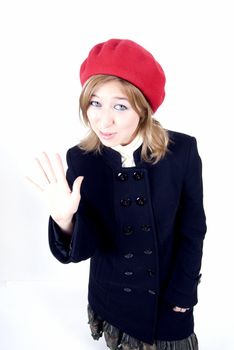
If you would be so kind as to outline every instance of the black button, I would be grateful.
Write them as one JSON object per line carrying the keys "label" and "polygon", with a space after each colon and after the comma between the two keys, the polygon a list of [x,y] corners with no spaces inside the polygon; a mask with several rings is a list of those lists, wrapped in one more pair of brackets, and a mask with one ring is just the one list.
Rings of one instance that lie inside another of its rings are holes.
{"label": "black button", "polygon": [[150,290],[152,289],[148,290],[148,291],[150,294],[155,295],[156,293],[156,291],[154,290]]}
{"label": "black button", "polygon": [[155,275],[155,271],[151,269],[148,269],[147,271],[149,275],[150,276],[154,276]]}
{"label": "black button", "polygon": [[151,230],[151,226],[146,224],[142,224],[144,225],[141,225],[141,229],[145,232],[149,232]]}
{"label": "black button", "polygon": [[126,235],[131,235],[133,232],[133,227],[131,225],[127,225],[123,227],[123,233]]}
{"label": "black button", "polygon": [[145,248],[144,253],[148,255],[152,254],[152,250],[150,249],[146,249]]}
{"label": "black button", "polygon": [[144,176],[143,172],[139,171],[137,171],[133,173],[133,178],[136,180],[141,180],[145,177]]}
{"label": "black button", "polygon": [[125,207],[129,207],[131,204],[131,199],[127,198],[125,199],[121,199],[120,203],[121,205],[121,206]]}
{"label": "black button", "polygon": [[136,202],[139,206],[143,206],[146,202],[146,200],[143,196],[139,196],[138,198],[137,196]]}
{"label": "black button", "polygon": [[134,275],[133,274],[133,272],[131,271],[127,271],[123,273],[128,276]]}
{"label": "black button", "polygon": [[130,288],[124,288],[124,291],[127,292],[131,292],[133,290]]}
{"label": "black button", "polygon": [[123,256],[127,259],[129,259],[133,257],[133,254],[132,253],[128,253]]}
{"label": "black button", "polygon": [[116,176],[117,180],[118,180],[122,182],[126,181],[128,178],[128,174],[124,173],[120,173],[122,172],[118,173]]}

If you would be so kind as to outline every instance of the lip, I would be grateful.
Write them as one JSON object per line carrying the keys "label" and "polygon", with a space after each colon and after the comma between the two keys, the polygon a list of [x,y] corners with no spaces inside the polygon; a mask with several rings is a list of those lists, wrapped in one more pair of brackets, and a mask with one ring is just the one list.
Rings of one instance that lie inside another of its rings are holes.
{"label": "lip", "polygon": [[101,131],[99,131],[101,136],[106,139],[108,139],[114,136],[116,133],[104,133]]}
{"label": "lip", "polygon": [[101,131],[100,132],[101,134],[105,136],[111,135],[115,133],[111,133],[109,132],[110,133],[105,133]]}

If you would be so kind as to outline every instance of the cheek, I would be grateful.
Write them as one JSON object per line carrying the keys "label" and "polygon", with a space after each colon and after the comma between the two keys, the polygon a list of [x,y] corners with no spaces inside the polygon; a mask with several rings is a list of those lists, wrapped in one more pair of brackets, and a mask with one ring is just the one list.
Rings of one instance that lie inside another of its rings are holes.
{"label": "cheek", "polygon": [[97,116],[94,112],[93,110],[88,110],[87,112],[87,116],[89,121],[91,125],[95,124],[97,121]]}
{"label": "cheek", "polygon": [[92,119],[93,115],[92,111],[89,107],[87,111],[87,116],[89,121]]}
{"label": "cheek", "polygon": [[139,117],[137,116],[132,116],[126,120],[125,121],[124,125],[123,127],[127,129],[130,129],[134,131],[137,127],[139,122]]}

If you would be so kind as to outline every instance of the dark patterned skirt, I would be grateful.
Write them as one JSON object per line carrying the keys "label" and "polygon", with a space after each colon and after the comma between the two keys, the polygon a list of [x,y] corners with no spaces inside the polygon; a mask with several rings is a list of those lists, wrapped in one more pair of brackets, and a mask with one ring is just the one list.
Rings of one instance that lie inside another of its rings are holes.
{"label": "dark patterned skirt", "polygon": [[192,334],[187,338],[181,340],[173,341],[156,341],[153,345],[145,343],[136,339],[121,331],[117,328],[111,325],[105,321],[93,311],[89,303],[87,307],[88,315],[88,324],[90,325],[91,333],[93,339],[98,340],[104,332],[104,336],[107,346],[112,350],[198,350],[198,341],[195,333]]}

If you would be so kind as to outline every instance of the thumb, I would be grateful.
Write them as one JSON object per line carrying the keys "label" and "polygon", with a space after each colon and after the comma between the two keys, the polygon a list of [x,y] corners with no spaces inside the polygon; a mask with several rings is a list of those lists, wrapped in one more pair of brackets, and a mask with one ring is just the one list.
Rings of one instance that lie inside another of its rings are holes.
{"label": "thumb", "polygon": [[79,195],[80,197],[80,189],[82,182],[84,178],[84,176],[80,176],[78,177],[77,177],[73,183],[72,190],[72,197],[73,195],[76,199]]}

